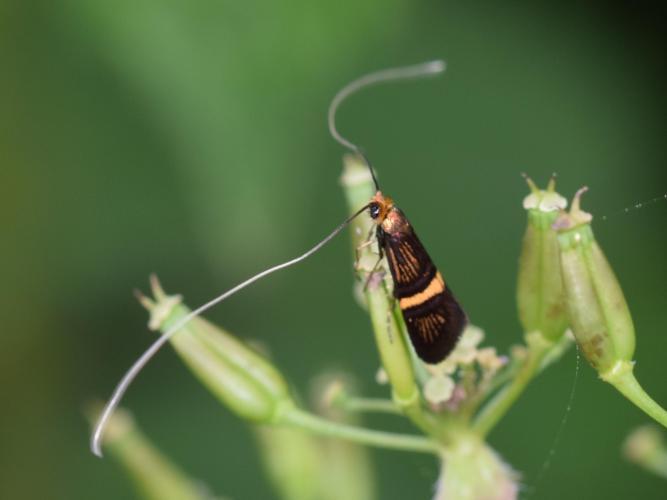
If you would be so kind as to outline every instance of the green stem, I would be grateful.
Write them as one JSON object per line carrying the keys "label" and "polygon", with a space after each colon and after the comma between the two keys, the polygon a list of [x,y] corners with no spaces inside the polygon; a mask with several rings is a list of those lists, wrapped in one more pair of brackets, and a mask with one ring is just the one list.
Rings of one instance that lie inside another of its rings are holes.
{"label": "green stem", "polygon": [[633,363],[628,361],[619,361],[607,372],[600,375],[603,380],[611,384],[629,400],[651,417],[663,426],[667,428],[667,411],[663,408],[648,395],[641,386],[635,377],[633,371]]}
{"label": "green stem", "polygon": [[361,412],[372,412],[394,414],[402,415],[401,410],[397,407],[393,401],[387,399],[373,398],[367,398],[349,397],[340,403],[340,407],[346,411]]}
{"label": "green stem", "polygon": [[529,349],[527,357],[511,382],[498,393],[485,405],[477,416],[472,426],[475,431],[482,437],[486,436],[491,430],[506,413],[522,393],[530,382],[539,371],[543,359],[548,352],[550,345],[546,343],[538,332],[535,332],[538,334],[529,338]]}
{"label": "green stem", "polygon": [[570,334],[565,334],[551,346],[548,351],[542,359],[538,372],[540,373],[553,364],[561,359],[562,357],[574,343],[574,339]]}
{"label": "green stem", "polygon": [[517,360],[510,365],[506,367],[503,371],[497,374],[487,381],[484,381],[475,391],[471,393],[471,396],[464,400],[459,410],[459,414],[466,420],[470,420],[480,406],[487,398],[513,379],[519,369],[523,366]]}
{"label": "green stem", "polygon": [[[399,309],[390,307],[387,289],[381,286],[381,290],[367,292],[369,307],[377,344],[382,362],[392,385],[392,396],[395,406],[419,428],[428,435],[436,436],[443,442],[447,441],[446,435],[439,431],[439,423],[433,414],[426,412],[422,404],[421,392],[416,383],[415,368],[412,354],[406,340],[407,334],[405,324]],[[388,336],[386,319],[381,321],[389,315],[392,320],[391,327],[398,338],[394,339]]]}
{"label": "green stem", "polygon": [[[472,415],[483,402],[500,388],[516,377],[519,372],[525,367],[526,360],[515,360],[501,372],[493,377],[488,384],[481,389],[479,393],[466,402],[462,410],[462,414],[467,416]],[[559,360],[563,355],[574,343],[572,339],[565,334],[561,338],[549,347],[545,346],[546,352],[541,356],[539,365],[533,374],[533,378],[543,371],[549,366]]]}
{"label": "green stem", "polygon": [[293,426],[326,436],[349,440],[358,443],[383,448],[434,454],[438,454],[440,450],[437,444],[433,441],[424,437],[398,434],[361,428],[331,421],[297,408],[292,408],[283,414],[281,421]]}

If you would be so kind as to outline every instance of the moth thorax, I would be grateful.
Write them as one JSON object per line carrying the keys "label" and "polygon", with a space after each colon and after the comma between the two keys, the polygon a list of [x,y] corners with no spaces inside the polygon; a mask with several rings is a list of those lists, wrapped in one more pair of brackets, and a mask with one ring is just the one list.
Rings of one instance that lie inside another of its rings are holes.
{"label": "moth thorax", "polygon": [[382,230],[387,233],[392,234],[401,233],[406,232],[408,228],[408,224],[407,220],[400,210],[394,207],[392,207],[388,212],[385,217],[381,224]]}

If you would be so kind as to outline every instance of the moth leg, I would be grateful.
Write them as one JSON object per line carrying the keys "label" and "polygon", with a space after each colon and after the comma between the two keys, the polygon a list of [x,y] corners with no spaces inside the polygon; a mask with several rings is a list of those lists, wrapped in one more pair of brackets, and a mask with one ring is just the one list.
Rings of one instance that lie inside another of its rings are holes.
{"label": "moth leg", "polygon": [[355,262],[354,266],[356,271],[363,271],[363,270],[360,264],[361,257],[360,254],[361,250],[373,244],[373,241],[367,241],[355,248]]}
{"label": "moth leg", "polygon": [[361,266],[360,263],[361,258],[360,255],[361,250],[368,247],[372,245],[376,240],[373,233],[375,230],[375,226],[372,226],[369,232],[364,240],[365,241],[355,248],[355,262],[354,267],[356,272],[365,271]]}
{"label": "moth leg", "polygon": [[370,282],[378,268],[383,259],[383,255],[380,255],[378,259],[366,278],[363,288],[363,292],[366,292],[370,283]]}

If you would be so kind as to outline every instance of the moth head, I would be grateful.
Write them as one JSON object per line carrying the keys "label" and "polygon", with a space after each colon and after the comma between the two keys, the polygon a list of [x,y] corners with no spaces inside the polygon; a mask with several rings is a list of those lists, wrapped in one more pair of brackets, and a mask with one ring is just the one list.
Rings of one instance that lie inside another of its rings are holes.
{"label": "moth head", "polygon": [[393,207],[393,201],[390,197],[385,197],[379,190],[371,200],[369,204],[369,215],[377,224],[381,224],[384,220],[389,212]]}

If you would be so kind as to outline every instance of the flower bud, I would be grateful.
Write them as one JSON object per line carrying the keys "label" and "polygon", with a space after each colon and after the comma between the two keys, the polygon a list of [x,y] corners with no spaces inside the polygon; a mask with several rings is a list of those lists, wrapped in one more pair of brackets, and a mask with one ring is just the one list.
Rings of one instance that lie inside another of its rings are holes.
{"label": "flower bud", "polygon": [[619,362],[628,362],[632,360],[635,346],[635,332],[631,316],[621,288],[608,262],[594,237],[590,224],[592,216],[580,209],[580,197],[587,189],[582,187],[575,196],[569,213],[562,212],[554,224],[558,232],[558,241],[560,248],[561,266],[570,321],[575,337],[589,363],[603,376]]}
{"label": "flower bud", "polygon": [[523,240],[519,264],[517,299],[519,317],[525,333],[539,331],[548,341],[556,341],[562,336],[568,325],[559,258],[559,251],[556,233],[552,226],[560,211],[567,206],[567,201],[555,191],[555,179],[552,177],[546,190],[539,190],[530,178],[525,178],[532,192],[523,200],[523,207],[528,211],[528,221]]}
{"label": "flower bud", "polygon": [[[270,422],[274,420],[281,404],[289,404],[291,401],[286,383],[281,374],[263,357],[222,329],[200,317],[195,317],[173,336],[169,340],[177,352],[198,378],[227,406],[241,417],[257,422]],[[191,311],[182,304],[180,296],[167,296],[154,276],[150,278],[155,301],[144,296],[139,296],[139,300],[151,313],[149,328],[166,331]]]}

